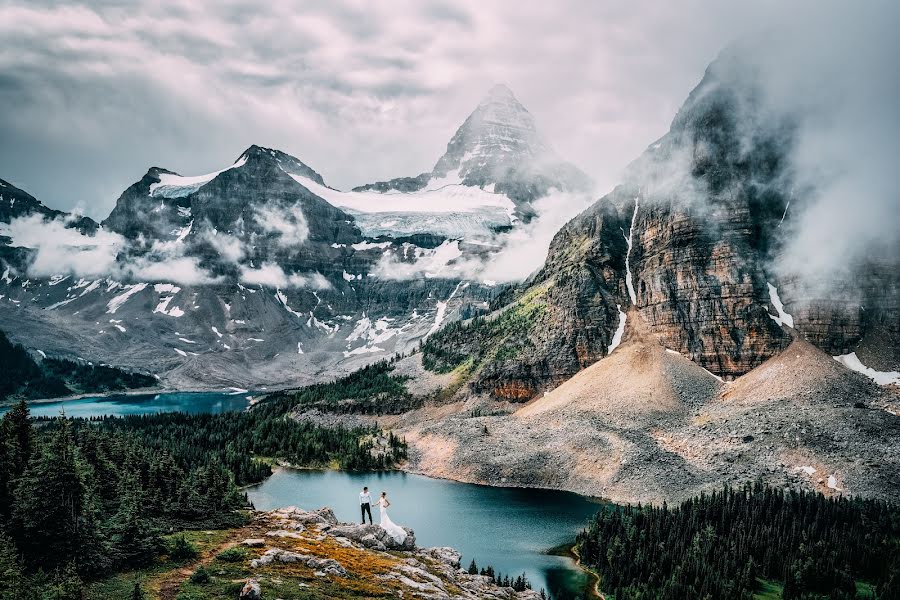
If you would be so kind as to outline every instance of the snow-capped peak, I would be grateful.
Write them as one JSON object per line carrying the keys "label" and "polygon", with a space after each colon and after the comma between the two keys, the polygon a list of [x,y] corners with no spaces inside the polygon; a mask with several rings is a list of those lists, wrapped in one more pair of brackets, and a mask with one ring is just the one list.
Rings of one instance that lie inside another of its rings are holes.
{"label": "snow-capped peak", "polygon": [[477,175],[487,168],[492,169],[509,160],[552,154],[551,150],[538,134],[534,118],[516,98],[512,91],[505,85],[500,84],[492,87],[473,112],[458,129],[448,145],[446,153],[438,160],[433,171],[434,176],[444,175],[457,169],[464,178],[470,173]]}

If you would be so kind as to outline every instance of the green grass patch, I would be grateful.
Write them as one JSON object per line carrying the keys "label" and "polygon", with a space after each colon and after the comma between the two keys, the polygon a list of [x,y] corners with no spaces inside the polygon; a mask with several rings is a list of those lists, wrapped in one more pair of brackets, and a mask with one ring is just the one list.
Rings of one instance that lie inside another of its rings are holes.
{"label": "green grass patch", "polygon": [[423,366],[428,370],[439,373],[450,373],[462,367],[470,374],[489,364],[514,360],[530,343],[530,334],[541,320],[547,309],[546,295],[550,286],[546,284],[531,289],[499,314],[473,318],[469,321],[452,323],[434,334],[422,346]]}
{"label": "green grass patch", "polygon": [[860,581],[855,581],[856,589],[856,593],[858,598],[866,598],[875,599],[877,596],[875,588],[872,584],[866,582]]}
{"label": "green grass patch", "polygon": [[757,578],[758,587],[753,596],[754,600],[781,600],[783,586],[779,583],[774,581]]}

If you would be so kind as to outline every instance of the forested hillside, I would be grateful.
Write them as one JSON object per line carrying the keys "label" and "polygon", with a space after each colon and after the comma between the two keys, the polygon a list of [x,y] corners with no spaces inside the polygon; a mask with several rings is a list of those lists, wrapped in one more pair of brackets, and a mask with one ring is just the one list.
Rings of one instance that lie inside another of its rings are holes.
{"label": "forested hillside", "polygon": [[149,375],[124,371],[113,367],[88,364],[57,358],[44,358],[38,362],[34,360],[23,346],[11,342],[4,333],[0,330],[0,363],[4,364],[0,372],[0,403],[10,399],[23,398],[27,399],[50,398],[82,393],[99,393],[147,387],[156,385],[156,379]]}
{"label": "forested hillside", "polygon": [[900,598],[900,507],[879,501],[826,497],[815,493],[783,491],[759,486],[738,491],[729,490],[688,500],[676,508],[641,506],[618,507],[598,513],[577,540],[577,549],[585,564],[600,573],[602,589],[620,600],[714,598],[751,600],[764,585],[770,588],[783,584],[780,597],[786,600],[822,598],[845,599],[861,597],[857,589],[873,590],[881,600]]}
{"label": "forested hillside", "polygon": [[203,415],[167,414],[91,420],[65,419],[31,420],[26,403],[20,400],[0,421],[0,598],[80,599],[84,582],[152,563],[162,554],[173,556],[191,549],[163,543],[162,533],[174,530],[233,527],[246,519],[238,509],[248,504],[238,485],[259,481],[271,472],[267,459],[280,458],[305,467],[336,464],[344,468],[385,468],[405,456],[406,444],[389,434],[385,437],[375,430],[324,429],[286,419],[280,405],[264,406],[250,412]]}

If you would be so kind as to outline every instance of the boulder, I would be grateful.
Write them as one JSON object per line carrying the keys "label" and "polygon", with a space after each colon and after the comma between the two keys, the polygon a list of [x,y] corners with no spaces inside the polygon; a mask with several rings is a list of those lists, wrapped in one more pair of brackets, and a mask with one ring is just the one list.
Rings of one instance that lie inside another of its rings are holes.
{"label": "boulder", "polygon": [[369,524],[365,525],[351,524],[342,524],[330,528],[328,533],[335,537],[341,537],[350,539],[367,548],[381,550],[385,549],[410,551],[416,549],[414,533],[412,529],[404,528],[408,535],[402,544],[398,544],[380,525]]}
{"label": "boulder", "polygon": [[453,548],[449,547],[434,547],[424,550],[425,554],[435,559],[456,569],[460,568],[461,558],[461,554]]}
{"label": "boulder", "polygon": [[239,596],[240,600],[261,600],[262,597],[260,584],[255,579],[248,579],[244,586],[242,588]]}
{"label": "boulder", "polygon": [[328,526],[338,524],[338,520],[331,508],[325,507],[312,511],[308,511],[291,506],[291,507],[282,508],[275,511],[275,513],[290,520],[303,525],[321,525]]}
{"label": "boulder", "polygon": [[260,538],[249,538],[242,541],[241,543],[245,546],[253,548],[256,547],[261,547],[265,545],[265,540]]}
{"label": "boulder", "polygon": [[332,559],[323,559],[308,555],[276,548],[271,548],[258,558],[250,561],[251,568],[256,568],[270,564],[276,561],[287,564],[294,563],[298,563],[303,564],[310,568],[329,574],[342,577],[346,577],[347,573],[340,563]]}

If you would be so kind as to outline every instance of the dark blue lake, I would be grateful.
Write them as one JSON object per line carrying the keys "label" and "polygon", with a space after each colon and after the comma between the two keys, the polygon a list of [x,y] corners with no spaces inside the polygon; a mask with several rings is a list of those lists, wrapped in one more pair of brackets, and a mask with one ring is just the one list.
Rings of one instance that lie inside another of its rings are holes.
{"label": "dark blue lake", "polygon": [[[246,409],[249,404],[247,397],[254,395],[250,393],[218,392],[169,392],[154,394],[137,394],[91,397],[54,401],[29,403],[29,409],[32,416],[58,416],[63,409],[67,417],[119,416],[180,411],[190,413],[219,413]],[[9,407],[2,407],[0,413],[5,413]]]}
{"label": "dark blue lake", "polygon": [[391,500],[390,516],[393,522],[413,528],[419,546],[452,546],[462,553],[464,568],[474,558],[480,566],[490,565],[505,574],[516,575],[525,572],[535,589],[545,588],[556,600],[582,599],[589,584],[588,577],[569,558],[549,555],[548,550],[571,541],[601,505],[577,494],[559,491],[492,487],[461,483],[398,472],[362,473],[281,469],[261,484],[248,489],[249,498],[257,509],[266,510],[292,505],[307,509],[330,506],[341,521],[359,522],[358,494],[366,484],[374,497],[384,489]]}

